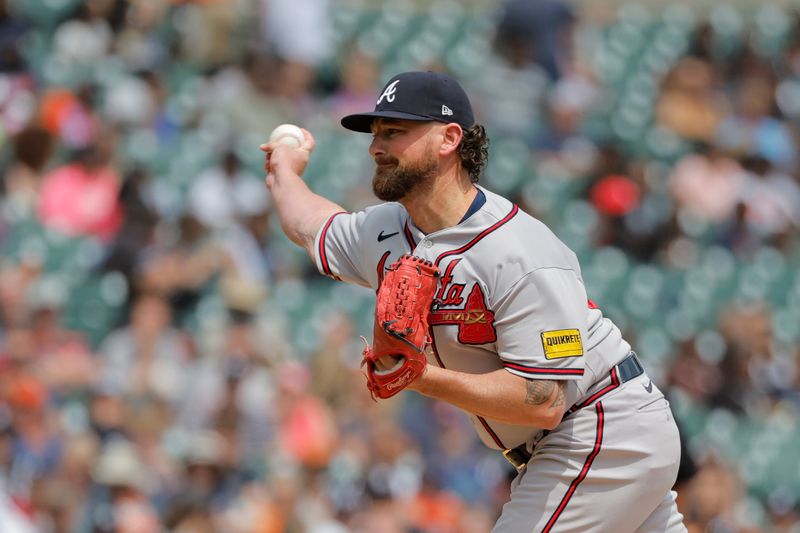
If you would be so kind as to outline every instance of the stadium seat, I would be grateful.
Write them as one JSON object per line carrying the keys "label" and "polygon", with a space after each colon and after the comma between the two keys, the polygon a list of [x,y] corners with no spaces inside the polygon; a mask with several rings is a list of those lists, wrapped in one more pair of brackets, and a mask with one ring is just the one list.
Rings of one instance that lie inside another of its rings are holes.
{"label": "stadium seat", "polygon": [[91,345],[96,346],[108,331],[116,326],[127,297],[128,287],[124,277],[120,273],[110,272],[101,276],[87,277],[81,283],[77,284],[70,290],[63,313],[66,327],[84,332],[87,336]]}
{"label": "stadium seat", "polygon": [[530,172],[530,153],[528,148],[522,140],[514,138],[499,138],[491,141],[489,162],[486,172],[486,180],[489,187],[501,194],[507,194],[515,190]]}
{"label": "stadium seat", "polygon": [[8,0],[8,3],[26,19],[36,26],[52,30],[56,24],[73,11],[84,0]]}

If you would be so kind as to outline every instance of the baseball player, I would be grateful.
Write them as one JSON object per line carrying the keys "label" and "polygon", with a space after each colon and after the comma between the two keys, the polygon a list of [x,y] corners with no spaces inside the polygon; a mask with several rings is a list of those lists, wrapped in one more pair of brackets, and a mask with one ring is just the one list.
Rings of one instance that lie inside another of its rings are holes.
{"label": "baseball player", "polygon": [[352,214],[310,190],[300,178],[315,145],[312,135],[303,129],[305,140],[299,148],[265,143],[267,179],[283,229],[291,240],[304,247],[325,276],[378,289],[373,347],[366,347],[364,361],[372,396],[383,399],[407,388],[462,408],[487,446],[500,450],[519,471],[494,531],[506,533],[557,532],[686,532],[672,492],[680,457],[678,433],[669,405],[615,325],[587,297],[576,257],[547,227],[508,200],[476,184],[488,154],[484,128],[475,123],[469,99],[458,83],[447,75],[431,72],[406,72],[393,77],[383,89],[373,111],[342,118],[344,128],[373,134],[369,151],[376,164],[372,190],[383,203]]}

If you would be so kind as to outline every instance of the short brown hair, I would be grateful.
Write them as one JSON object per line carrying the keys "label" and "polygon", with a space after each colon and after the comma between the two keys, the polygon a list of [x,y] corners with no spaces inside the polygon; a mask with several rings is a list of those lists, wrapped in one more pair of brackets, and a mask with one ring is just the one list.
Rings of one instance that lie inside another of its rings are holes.
{"label": "short brown hair", "polygon": [[458,149],[458,153],[462,166],[469,174],[473,183],[479,182],[480,175],[488,160],[488,150],[489,140],[486,134],[485,128],[480,124],[476,124],[463,132],[463,137]]}

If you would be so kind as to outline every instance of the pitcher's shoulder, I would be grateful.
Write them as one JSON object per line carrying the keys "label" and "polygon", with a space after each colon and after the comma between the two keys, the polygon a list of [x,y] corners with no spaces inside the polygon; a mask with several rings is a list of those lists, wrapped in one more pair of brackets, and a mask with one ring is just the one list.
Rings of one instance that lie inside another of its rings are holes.
{"label": "pitcher's shoulder", "polygon": [[509,260],[517,261],[529,271],[541,268],[553,268],[578,269],[577,259],[573,251],[559,239],[553,230],[540,220],[516,206],[509,201],[507,205],[517,210],[513,217],[497,236]]}

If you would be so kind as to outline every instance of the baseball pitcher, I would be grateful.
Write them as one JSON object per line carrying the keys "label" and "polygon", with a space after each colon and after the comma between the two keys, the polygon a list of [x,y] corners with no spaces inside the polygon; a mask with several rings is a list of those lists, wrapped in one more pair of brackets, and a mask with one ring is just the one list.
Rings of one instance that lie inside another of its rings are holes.
{"label": "baseball pitcher", "polygon": [[377,303],[372,342],[365,347],[363,362],[369,390],[378,401],[408,389],[459,406],[470,418],[484,444],[501,452],[519,471],[494,531],[506,533],[557,532],[686,532],[671,489],[676,478],[680,454],[678,433],[668,402],[647,375],[639,359],[613,323],[587,297],[576,256],[547,227],[508,200],[477,185],[487,159],[487,140],[484,128],[475,122],[469,99],[455,79],[435,72],[407,72],[394,76],[380,93],[373,111],[342,118],[344,128],[373,135],[369,151],[376,164],[372,190],[383,203],[352,214],[310,190],[301,178],[315,145],[308,130],[298,148],[272,141],[260,147],[266,154],[267,187],[271,190],[283,230],[292,241],[305,248],[324,276],[377,289]]}

